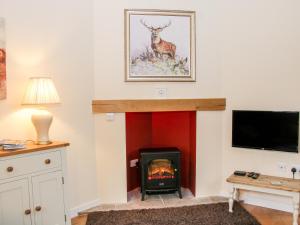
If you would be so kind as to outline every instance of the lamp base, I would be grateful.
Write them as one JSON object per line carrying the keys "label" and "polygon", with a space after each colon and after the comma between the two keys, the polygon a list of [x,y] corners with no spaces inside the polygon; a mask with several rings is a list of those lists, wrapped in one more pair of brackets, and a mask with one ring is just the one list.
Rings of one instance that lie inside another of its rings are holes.
{"label": "lamp base", "polygon": [[35,141],[34,144],[39,145],[48,145],[54,143],[51,141]]}
{"label": "lamp base", "polygon": [[46,145],[51,143],[51,141],[49,139],[49,129],[53,119],[53,117],[51,113],[44,109],[39,109],[32,115],[31,119],[36,131],[37,135],[36,144],[41,145]]}

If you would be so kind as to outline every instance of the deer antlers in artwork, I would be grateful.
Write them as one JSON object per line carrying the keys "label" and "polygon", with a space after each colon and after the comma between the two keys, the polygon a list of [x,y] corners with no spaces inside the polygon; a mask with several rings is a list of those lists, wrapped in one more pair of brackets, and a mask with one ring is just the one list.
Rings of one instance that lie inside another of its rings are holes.
{"label": "deer antlers in artwork", "polygon": [[155,27],[147,25],[142,19],[140,21],[142,25],[144,25],[151,33],[151,47],[156,57],[162,57],[164,54],[169,56],[173,59],[175,59],[176,45],[170,42],[165,41],[162,39],[161,38],[159,33],[171,25],[171,21],[167,24],[166,25],[154,28]]}

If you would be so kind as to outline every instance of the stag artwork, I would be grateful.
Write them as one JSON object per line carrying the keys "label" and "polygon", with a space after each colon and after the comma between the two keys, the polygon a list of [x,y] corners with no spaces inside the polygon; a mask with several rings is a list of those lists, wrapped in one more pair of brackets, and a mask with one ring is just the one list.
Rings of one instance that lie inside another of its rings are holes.
{"label": "stag artwork", "polygon": [[163,40],[160,36],[160,34],[163,30],[171,25],[171,21],[167,24],[161,27],[156,27],[149,26],[142,20],[140,20],[141,24],[143,24],[151,33],[151,47],[156,57],[163,58],[163,55],[166,55],[172,59],[175,59],[176,49],[176,45],[170,42]]}
{"label": "stag artwork", "polygon": [[2,18],[0,18],[0,100],[5,99],[6,97],[6,52],[5,48],[4,31],[4,19]]}
{"label": "stag artwork", "polygon": [[186,81],[193,80],[194,75],[194,30],[193,25],[194,18],[193,13],[187,12],[159,11],[125,10],[125,41],[126,81],[179,81],[183,80]]}

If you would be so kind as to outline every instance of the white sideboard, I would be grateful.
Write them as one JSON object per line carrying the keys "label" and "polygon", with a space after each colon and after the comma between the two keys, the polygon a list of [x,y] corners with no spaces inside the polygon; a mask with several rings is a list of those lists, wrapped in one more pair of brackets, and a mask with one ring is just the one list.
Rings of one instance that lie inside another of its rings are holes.
{"label": "white sideboard", "polygon": [[68,216],[68,212],[65,199],[65,172],[65,155],[66,147],[70,144],[62,142],[54,142],[49,145],[28,145],[26,149],[19,150],[11,152],[4,151],[0,151],[0,225],[70,225],[70,220]]}

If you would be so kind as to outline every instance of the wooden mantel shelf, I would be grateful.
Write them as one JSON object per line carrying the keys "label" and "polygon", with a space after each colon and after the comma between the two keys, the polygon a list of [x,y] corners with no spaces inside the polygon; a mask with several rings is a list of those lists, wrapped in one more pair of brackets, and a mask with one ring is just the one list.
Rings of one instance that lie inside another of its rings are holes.
{"label": "wooden mantel shelf", "polygon": [[152,99],[130,100],[93,100],[92,104],[92,108],[94,113],[108,113],[113,112],[111,113],[132,112],[144,112],[167,111],[216,111],[225,110],[226,104],[226,98],[204,98],[202,99]]}

